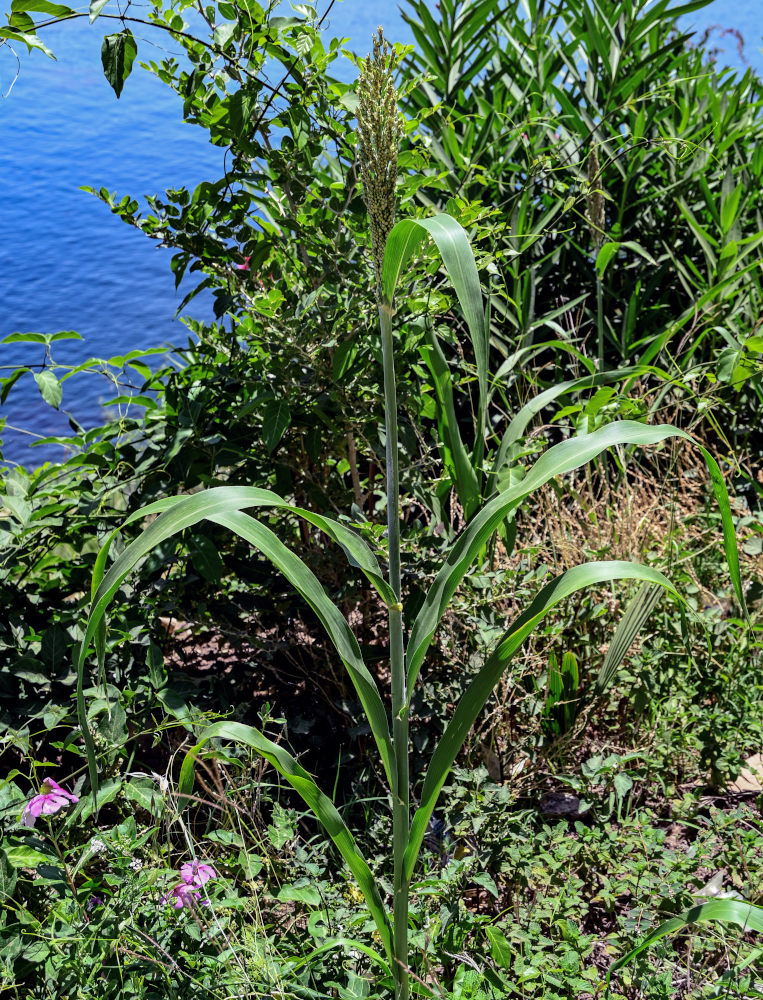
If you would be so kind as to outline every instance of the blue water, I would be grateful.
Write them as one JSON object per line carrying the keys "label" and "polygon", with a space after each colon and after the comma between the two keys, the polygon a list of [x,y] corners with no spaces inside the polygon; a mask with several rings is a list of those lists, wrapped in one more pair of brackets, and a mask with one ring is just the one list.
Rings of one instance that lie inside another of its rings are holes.
{"label": "blue water", "polygon": [[[169,267],[169,254],[110,214],[106,206],[78,188],[88,185],[135,196],[162,192],[167,187],[191,186],[222,174],[222,151],[208,144],[205,131],[182,123],[179,99],[153,76],[136,66],[117,101],[100,68],[101,36],[119,28],[100,19],[91,27],[85,19],[52,27],[44,37],[59,59],[55,63],[38,52],[18,52],[19,63],[6,45],[0,52],[0,121],[0,207],[3,237],[0,243],[0,339],[13,332],[75,330],[85,339],[54,344],[55,361],[74,365],[88,357],[108,358],[132,350],[186,342],[189,336],[174,314],[187,287],[177,294]],[[37,437],[67,432],[67,410],[87,427],[100,422],[99,402],[112,395],[111,387],[97,374],[84,374],[66,382],[61,413],[42,403],[32,375],[24,375],[0,410],[8,424],[2,434],[4,458],[32,465],[63,454],[57,447],[44,446],[31,452],[27,445]],[[721,62],[740,67],[745,58],[763,74],[763,56],[759,48],[763,25],[762,0],[718,0],[687,18],[684,26],[701,31],[714,25],[738,30],[747,42],[741,59],[734,36],[712,31]],[[386,36],[404,42],[413,41],[394,1],[345,0],[334,5],[329,17],[328,36],[348,37],[352,48],[365,53],[376,25],[383,22]],[[43,355],[39,345],[0,345],[0,365],[7,371],[20,364],[39,364]],[[161,58],[162,51],[151,47],[150,28],[139,39],[139,59]],[[198,298],[187,310],[199,319],[211,318],[210,299]],[[349,61],[344,74],[348,80],[355,74]]]}

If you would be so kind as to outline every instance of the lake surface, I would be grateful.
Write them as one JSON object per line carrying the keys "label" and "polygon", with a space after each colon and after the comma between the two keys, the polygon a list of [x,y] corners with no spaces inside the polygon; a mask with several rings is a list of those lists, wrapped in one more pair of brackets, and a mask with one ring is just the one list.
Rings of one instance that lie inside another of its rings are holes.
{"label": "lake surface", "polygon": [[[136,65],[118,102],[101,71],[100,47],[103,34],[119,29],[101,19],[90,27],[85,19],[52,27],[44,37],[59,59],[55,63],[38,52],[19,52],[20,65],[7,47],[0,49],[0,165],[0,207],[3,237],[0,246],[0,340],[12,332],[75,330],[85,339],[55,343],[53,355],[58,362],[75,364],[91,356],[107,358],[133,350],[188,342],[188,333],[174,315],[184,292],[176,292],[169,266],[170,254],[110,214],[106,206],[79,188],[84,184],[134,196],[162,192],[166,187],[192,186],[222,173],[222,151],[206,143],[206,132],[181,122],[179,101],[167,87]],[[99,402],[110,395],[109,386],[93,373],[65,382],[61,414],[43,403],[31,374],[23,376],[0,411],[8,423],[2,435],[4,459],[29,465],[61,457],[61,448],[46,446],[29,450],[34,437],[67,432],[67,410],[87,427],[100,423]],[[381,22],[389,39],[412,42],[395,1],[344,0],[333,7],[329,19],[328,36],[349,37],[351,47],[365,54],[376,26]],[[685,19],[685,26],[701,31],[713,26],[738,30],[745,39],[744,57],[763,74],[763,57],[758,48],[763,30],[762,0],[719,0]],[[6,372],[20,364],[40,364],[43,349],[35,345],[0,345],[0,364]],[[723,62],[741,66],[734,36],[714,32]],[[190,304],[188,312],[200,319],[211,318],[210,300],[199,297]],[[148,48],[150,28],[139,39],[139,59],[161,58],[161,50]],[[355,73],[347,62],[347,80]]]}

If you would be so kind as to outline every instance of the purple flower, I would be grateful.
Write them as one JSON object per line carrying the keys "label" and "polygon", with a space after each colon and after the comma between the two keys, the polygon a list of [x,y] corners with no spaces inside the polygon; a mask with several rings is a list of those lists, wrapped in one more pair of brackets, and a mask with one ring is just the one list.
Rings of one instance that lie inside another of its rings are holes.
{"label": "purple flower", "polygon": [[70,803],[77,803],[79,800],[77,796],[67,791],[51,778],[46,778],[41,787],[41,792],[30,800],[25,807],[21,819],[22,824],[28,827],[34,827],[37,818],[41,815],[52,815]]}
{"label": "purple flower", "polygon": [[[211,865],[194,860],[181,865],[180,874],[183,881],[177,885],[165,896],[161,898],[162,903],[171,903],[177,909],[194,906],[201,897],[199,890],[209,880],[217,877],[217,873]],[[202,900],[206,904],[208,900]]]}
{"label": "purple flower", "polygon": [[161,902],[164,903],[171,902],[175,909],[181,909],[185,907],[192,908],[200,896],[199,891],[192,886],[183,882],[173,888],[167,896],[162,897]]}
{"label": "purple flower", "polygon": [[181,877],[188,886],[195,887],[201,887],[208,881],[216,877],[216,873],[212,865],[201,863],[195,860],[194,861],[183,864],[180,871]]}

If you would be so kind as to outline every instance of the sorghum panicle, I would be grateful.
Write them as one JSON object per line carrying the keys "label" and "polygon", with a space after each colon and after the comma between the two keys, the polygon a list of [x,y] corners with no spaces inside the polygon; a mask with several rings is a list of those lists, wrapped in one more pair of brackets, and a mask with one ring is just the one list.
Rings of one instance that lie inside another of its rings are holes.
{"label": "sorghum panicle", "polygon": [[369,213],[372,249],[377,285],[377,297],[381,297],[381,274],[384,250],[387,238],[394,225],[398,151],[402,130],[402,122],[397,107],[397,93],[392,79],[395,57],[379,28],[373,39],[373,55],[368,56],[361,72],[358,85],[358,156],[365,202]]}

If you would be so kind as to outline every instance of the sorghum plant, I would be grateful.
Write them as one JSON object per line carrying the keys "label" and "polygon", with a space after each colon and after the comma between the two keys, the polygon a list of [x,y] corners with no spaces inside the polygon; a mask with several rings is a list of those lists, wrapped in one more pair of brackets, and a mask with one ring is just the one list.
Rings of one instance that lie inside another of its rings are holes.
{"label": "sorghum plant", "polygon": [[[91,645],[103,656],[106,608],[125,578],[152,549],[170,537],[206,518],[235,532],[270,559],[316,612],[349,674],[369,722],[391,796],[394,888],[391,909],[337,808],[290,753],[252,726],[223,721],[206,727],[181,766],[180,792],[191,792],[195,759],[212,738],[230,739],[255,748],[294,787],[325,828],[361,888],[377,928],[384,955],[375,955],[397,1000],[407,1000],[409,992],[408,899],[410,883],[437,798],[470,729],[518,648],[555,605],[578,590],[616,580],[635,579],[678,596],[669,580],[654,568],[623,561],[589,562],[573,567],[542,587],[507,629],[462,697],[432,757],[411,818],[409,790],[408,711],[419,672],[438,625],[456,589],[495,532],[513,518],[519,505],[542,485],[584,465],[609,448],[621,445],[646,446],[673,437],[694,440],[679,428],[620,421],[550,447],[519,481],[502,487],[476,511],[450,549],[406,635],[401,575],[397,420],[393,334],[396,289],[414,253],[428,236],[434,241],[461,305],[483,372],[487,371],[488,332],[477,269],[465,230],[449,215],[394,223],[394,193],[399,131],[390,55],[380,31],[360,79],[359,132],[360,165],[369,212],[383,355],[387,475],[388,569],[384,574],[372,550],[356,532],[334,519],[296,506],[271,491],[239,486],[219,487],[159,501],[134,514],[128,522],[158,515],[106,570],[111,538],[104,544],[95,565],[92,605],[79,658],[78,707],[89,760],[91,786],[94,794],[98,783],[96,755],[88,727],[84,691],[85,668]],[[363,573],[387,606],[392,692],[391,718],[350,626],[307,565],[281,542],[267,525],[245,511],[261,507],[298,516],[339,544],[353,567]],[[737,599],[744,610],[736,541],[727,491],[718,464],[703,448],[721,515],[726,555]]]}

